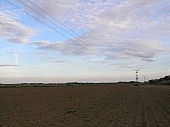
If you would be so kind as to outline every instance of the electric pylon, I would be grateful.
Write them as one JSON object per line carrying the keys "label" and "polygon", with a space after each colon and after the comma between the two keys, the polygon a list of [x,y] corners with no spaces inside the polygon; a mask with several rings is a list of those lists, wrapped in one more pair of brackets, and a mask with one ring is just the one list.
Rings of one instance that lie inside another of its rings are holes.
{"label": "electric pylon", "polygon": [[133,70],[136,71],[136,82],[138,82],[138,71],[140,70]]}

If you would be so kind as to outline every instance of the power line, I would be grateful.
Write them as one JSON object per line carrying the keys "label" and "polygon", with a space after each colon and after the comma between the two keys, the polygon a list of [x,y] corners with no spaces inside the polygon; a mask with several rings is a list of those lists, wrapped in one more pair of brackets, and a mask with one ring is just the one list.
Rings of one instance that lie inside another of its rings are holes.
{"label": "power line", "polygon": [[[70,35],[76,38],[76,36],[75,36],[62,28],[63,27],[58,26],[58,25],[47,18],[35,10],[30,7],[21,1],[19,0],[18,1],[27,7],[41,16],[56,26],[63,30]],[[99,51],[97,50],[96,49],[96,47],[95,49],[93,45],[89,43],[92,47],[93,49],[97,51],[98,53]],[[90,47],[90,46],[78,38],[77,39],[82,42],[86,45]],[[100,54],[102,53],[103,56],[106,56],[103,52],[100,51]],[[31,3],[33,4],[40,9],[39,7],[32,2]],[[27,1],[31,2],[29,0]],[[48,14],[50,16],[47,12],[46,14]],[[77,33],[76,35],[78,35],[80,37]],[[71,28],[70,30],[72,31]],[[45,12],[44,10],[43,12]],[[42,9],[41,8],[41,10],[42,10]],[[52,16],[52,18],[53,18],[53,17]],[[55,18],[55,20],[56,20],[56,19]],[[62,25],[63,25],[63,24],[62,23]],[[66,26],[65,25],[65,27],[66,27]],[[67,26],[67,28],[68,28],[68,27]],[[74,31],[74,33],[75,33],[75,32]],[[82,37],[81,36],[81,38],[82,38]],[[80,45],[81,45],[81,44],[80,43]],[[93,53],[94,53],[94,52],[93,51]],[[95,54],[96,54],[96,53],[95,52]],[[107,57],[108,57],[109,56],[107,56]]]}
{"label": "power line", "polygon": [[92,51],[86,47],[80,44],[72,39],[71,39],[65,35],[55,29],[42,21],[28,13],[17,6],[7,0],[4,0],[7,2],[17,8],[25,13],[38,21],[51,29],[65,37],[70,40],[81,46],[85,48],[91,52],[92,52],[97,55],[101,57],[103,57],[101,55],[97,54],[97,53]]}
{"label": "power line", "polygon": [[[61,22],[52,16],[41,8],[31,1],[30,0],[26,0],[28,1],[43,12],[56,21],[63,26],[68,29],[73,33],[76,35],[74,35],[72,34],[56,24],[56,23],[53,22],[38,12],[30,7],[19,0],[18,1],[20,2],[24,5],[31,9],[33,11],[40,15],[44,18],[48,20],[50,22],[56,26],[60,28],[70,35],[76,38],[80,41],[89,46],[90,47],[91,46],[94,50],[100,54],[100,56],[105,56],[107,58],[108,56],[109,59],[108,59],[110,62],[114,62],[110,60],[110,55],[109,57],[109,55],[105,53],[101,50],[97,48],[92,44],[91,43],[80,36],[75,32]],[[78,39],[81,38],[83,40]],[[75,37],[78,36],[79,38]],[[85,43],[86,41],[88,43]],[[85,42],[83,42],[84,40]]]}
{"label": "power line", "polygon": [[[31,3],[33,4],[45,13],[58,22],[64,26],[75,34],[82,39],[87,42],[88,42],[88,44],[90,44],[87,46],[91,45],[91,46],[96,52],[93,51],[81,44],[72,39],[71,39],[67,36],[55,29],[49,25],[47,24],[35,17],[30,14],[17,6],[7,0],[4,0],[7,2],[17,8],[25,13],[38,21],[46,26],[50,28],[56,32],[60,34],[70,40],[85,48],[91,52],[99,56],[105,58],[103,57],[104,55],[107,59],[108,56],[108,61],[113,62],[110,58],[110,56],[106,54],[102,51],[93,46],[90,42],[87,41],[76,33],[69,28],[65,25],[59,21],[43,10],[36,5],[32,2]],[[44,18],[56,26],[60,28],[72,36],[76,38],[76,36],[75,36],[62,28],[62,27],[59,26],[55,23],[44,16],[30,7],[19,0],[18,1],[32,10],[43,17]],[[84,42],[78,38],[78,40],[82,42],[87,45],[85,42]],[[115,63],[114,63],[114,65],[118,65]],[[31,2],[29,0],[27,1]],[[115,61],[115,59],[113,60]],[[97,52],[99,53],[96,53]]]}
{"label": "power line", "polygon": [[[99,49],[97,48],[92,44],[80,36],[75,32],[61,22],[45,11],[34,3],[32,1],[28,0],[26,1],[28,1],[38,8],[39,9],[46,14],[59,23],[63,26],[68,29],[73,33],[79,37],[78,39],[79,41],[79,38],[83,39],[85,41],[90,45],[95,48],[96,51],[96,49],[100,52],[105,56],[109,57],[111,56],[109,56]],[[71,35],[74,37],[76,36],[73,36],[73,35],[69,33]],[[65,29],[64,31],[66,31],[68,33]],[[57,26],[59,27],[58,24]],[[60,28],[62,29],[61,26]],[[17,0],[19,1],[21,0]],[[43,17],[44,17],[44,16],[43,15]]]}

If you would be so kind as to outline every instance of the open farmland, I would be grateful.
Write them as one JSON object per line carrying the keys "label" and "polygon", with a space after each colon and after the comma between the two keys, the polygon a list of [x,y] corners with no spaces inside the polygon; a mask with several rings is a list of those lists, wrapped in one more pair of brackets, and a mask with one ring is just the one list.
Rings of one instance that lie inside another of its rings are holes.
{"label": "open farmland", "polygon": [[149,126],[170,127],[170,86],[159,86],[153,85],[149,86],[145,85],[136,86],[132,85],[105,85],[101,86],[99,85],[97,86],[79,86],[71,87],[73,86],[49,87],[41,87],[9,88],[0,88],[0,126],[7,127],[11,126],[15,127],[19,126],[26,127],[34,126],[35,127],[97,127],[113,127],[120,126],[118,127],[128,126],[130,127],[135,126],[142,127]]}

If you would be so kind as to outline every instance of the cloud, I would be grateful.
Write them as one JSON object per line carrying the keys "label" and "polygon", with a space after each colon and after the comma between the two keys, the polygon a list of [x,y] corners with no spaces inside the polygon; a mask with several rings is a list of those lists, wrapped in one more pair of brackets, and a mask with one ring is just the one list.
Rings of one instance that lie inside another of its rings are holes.
{"label": "cloud", "polygon": [[88,63],[97,64],[95,63],[100,64],[106,64],[106,60],[100,59],[94,59],[93,57],[89,56],[86,57],[80,61],[84,63]]}
{"label": "cloud", "polygon": [[32,45],[43,46],[49,45],[51,43],[49,41],[45,41],[44,39],[44,41],[42,40],[40,41],[31,42],[28,44]]}
{"label": "cloud", "polygon": [[143,60],[141,61],[151,62],[155,61],[155,60],[147,58],[144,58],[140,60]]}
{"label": "cloud", "polygon": [[[107,57],[106,59],[120,60],[132,59],[136,58],[142,61],[153,62],[153,58],[158,55],[169,54],[168,47],[164,47],[165,43],[161,39],[165,37],[169,37],[169,33],[170,27],[169,23],[170,21],[169,8],[170,2],[167,0],[140,0],[136,1],[132,0],[121,1],[117,0],[104,0],[93,1],[65,0],[61,1],[49,0],[48,1],[40,0],[39,1],[33,0],[33,2],[45,11],[61,22],[68,26],[70,29],[79,31],[80,30],[87,31],[80,36],[86,40],[85,43],[91,43],[86,45],[77,37],[74,37],[71,42],[71,39],[64,42],[51,43],[50,40],[44,41],[39,41],[31,42],[30,44],[37,45],[37,49],[52,51],[56,51],[61,53],[65,55],[79,55],[83,56],[88,55],[94,55],[99,54],[102,56]],[[43,12],[30,3],[26,3],[33,8],[43,15],[49,18],[47,14]],[[34,12],[27,9],[29,11],[35,16],[40,19],[45,20]],[[57,25],[64,27],[59,23],[56,21]],[[28,37],[26,36],[26,37],[28,41]]]}
{"label": "cloud", "polygon": [[20,66],[22,65],[12,64],[0,64],[0,67],[15,67]]}
{"label": "cloud", "polygon": [[13,15],[13,16],[6,13],[2,11],[0,11],[0,38],[1,38],[10,42],[17,43],[28,43],[30,38],[35,34],[35,31],[31,28],[27,27],[21,23],[20,23],[16,17],[16,15]]}
{"label": "cloud", "polygon": [[157,54],[151,53],[145,53],[140,51],[138,52],[129,51],[125,51],[125,55],[130,55],[131,56],[145,58],[145,59],[148,58],[153,58],[155,54],[156,55]]}
{"label": "cloud", "polygon": [[[91,50],[91,47],[86,46],[88,45],[83,45],[81,42],[80,45],[77,43],[70,41],[67,42],[61,42],[50,44],[45,46],[41,46],[36,49],[40,49],[42,50],[57,51],[63,53],[61,54],[70,55],[91,55],[93,51],[94,52],[95,51]],[[77,41],[78,43],[78,40]]]}
{"label": "cloud", "polygon": [[132,60],[128,60],[118,64],[118,66],[117,64],[118,68],[125,69],[136,69],[134,70],[138,69],[136,70],[140,69],[139,70],[145,69],[149,67],[151,63],[149,63],[153,61],[148,61],[152,59],[145,59],[139,60],[141,59],[137,60],[139,59],[134,59]]}
{"label": "cloud", "polygon": [[[33,2],[48,13],[58,19],[62,22],[67,23],[65,24],[70,25],[74,27],[75,26],[79,29],[88,27],[91,25],[93,25],[93,21],[95,21],[97,15],[104,11],[104,7],[105,8],[112,5],[109,5],[110,2],[94,1],[96,2],[87,1],[71,0],[73,1],[68,0],[58,1],[52,0],[46,1],[42,0],[38,1],[34,0]],[[30,6],[37,11],[47,17],[49,16],[45,13],[36,8],[33,4],[29,3]],[[40,17],[35,13],[34,11],[34,15]],[[103,4],[104,3],[106,4]]]}
{"label": "cloud", "polygon": [[47,55],[51,53],[49,52],[34,52],[31,54],[42,55]]}
{"label": "cloud", "polygon": [[44,60],[51,60],[55,58],[52,57],[44,57],[40,59]]}
{"label": "cloud", "polygon": [[64,60],[58,60],[56,61],[51,62],[53,63],[66,63],[68,61]]}
{"label": "cloud", "polygon": [[18,57],[18,53],[15,53],[14,55],[15,59],[15,63],[18,64],[19,62]]}
{"label": "cloud", "polygon": [[21,51],[10,51],[5,53],[12,54],[14,59],[14,61],[13,63],[15,63],[11,65],[19,65],[19,60],[18,56],[20,52]]}

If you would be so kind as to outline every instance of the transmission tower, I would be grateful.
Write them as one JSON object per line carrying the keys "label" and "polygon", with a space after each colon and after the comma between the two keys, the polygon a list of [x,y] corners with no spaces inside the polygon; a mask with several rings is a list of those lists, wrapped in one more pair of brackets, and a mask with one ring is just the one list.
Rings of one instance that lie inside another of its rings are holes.
{"label": "transmission tower", "polygon": [[140,70],[134,70],[136,73],[136,82],[138,82],[138,71]]}
{"label": "transmission tower", "polygon": [[145,76],[143,76],[144,78],[144,84],[145,82]]}

